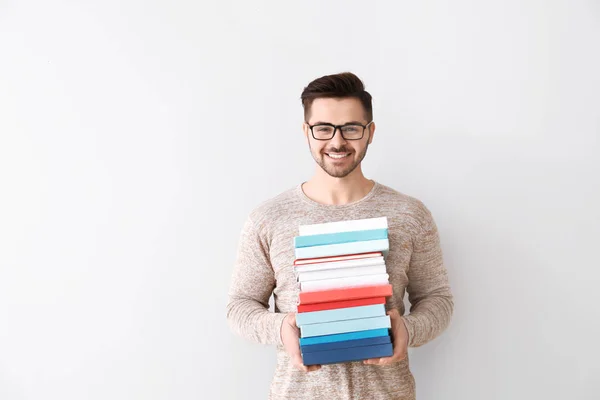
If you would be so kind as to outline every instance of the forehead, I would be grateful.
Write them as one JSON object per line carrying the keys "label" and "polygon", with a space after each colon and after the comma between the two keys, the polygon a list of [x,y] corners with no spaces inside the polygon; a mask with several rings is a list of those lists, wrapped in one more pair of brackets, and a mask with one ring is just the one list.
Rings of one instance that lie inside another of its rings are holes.
{"label": "forehead", "polygon": [[313,124],[316,122],[329,122],[335,124],[343,124],[350,121],[365,121],[364,109],[359,99],[355,98],[317,98],[312,103],[309,116],[308,124]]}

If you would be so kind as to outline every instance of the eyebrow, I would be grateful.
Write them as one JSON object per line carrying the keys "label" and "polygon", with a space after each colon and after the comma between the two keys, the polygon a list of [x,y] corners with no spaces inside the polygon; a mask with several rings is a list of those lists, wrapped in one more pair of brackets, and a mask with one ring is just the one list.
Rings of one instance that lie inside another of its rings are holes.
{"label": "eyebrow", "polygon": [[[363,123],[359,121],[350,121],[348,122],[343,123],[345,124],[340,124],[343,125],[356,124],[363,125]],[[326,124],[335,125],[330,122],[318,121],[313,124],[310,125],[313,125]]]}

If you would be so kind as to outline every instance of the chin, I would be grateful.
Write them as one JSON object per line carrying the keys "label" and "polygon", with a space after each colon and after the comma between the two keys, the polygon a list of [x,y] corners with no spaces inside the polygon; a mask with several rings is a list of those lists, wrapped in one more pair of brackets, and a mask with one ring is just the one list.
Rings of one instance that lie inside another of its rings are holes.
{"label": "chin", "polygon": [[336,168],[329,165],[325,163],[320,165],[323,170],[329,175],[333,177],[340,178],[341,178],[345,177],[351,173],[356,169],[357,165],[352,165],[344,169]]}

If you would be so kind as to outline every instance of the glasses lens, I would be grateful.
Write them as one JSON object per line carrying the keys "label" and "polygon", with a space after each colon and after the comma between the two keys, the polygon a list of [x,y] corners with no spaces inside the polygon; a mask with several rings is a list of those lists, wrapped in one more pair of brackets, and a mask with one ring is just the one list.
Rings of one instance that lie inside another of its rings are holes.
{"label": "glasses lens", "polygon": [[344,138],[352,140],[353,139],[360,139],[363,133],[363,127],[359,125],[347,125],[342,127],[342,130]]}
{"label": "glasses lens", "polygon": [[314,135],[316,139],[328,139],[332,137],[335,128],[331,126],[327,125],[314,125],[312,129]]}

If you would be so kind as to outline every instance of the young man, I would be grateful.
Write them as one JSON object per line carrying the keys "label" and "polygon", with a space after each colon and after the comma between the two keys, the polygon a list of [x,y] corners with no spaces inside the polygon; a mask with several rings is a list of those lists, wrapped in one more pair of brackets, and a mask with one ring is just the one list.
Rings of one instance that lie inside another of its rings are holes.
{"label": "young man", "polygon": [[[262,203],[251,212],[242,230],[230,291],[227,317],[233,330],[244,337],[259,343],[277,345],[277,364],[270,391],[270,399],[415,399],[415,382],[409,367],[407,348],[421,346],[441,334],[450,322],[454,305],[440,246],[438,230],[430,212],[421,201],[365,177],[360,166],[375,133],[370,93],[365,91],[362,81],[351,72],[317,78],[305,88],[301,96],[304,112],[303,132],[317,167],[312,178]],[[386,216],[388,221],[389,252],[385,261],[394,294],[387,300],[386,309],[392,321],[393,357],[319,366],[303,366],[299,346],[299,330],[296,326],[295,314],[299,291],[293,269],[294,255],[293,238],[298,235],[298,226],[302,225]],[[403,300],[406,291],[409,295],[410,313],[406,315]],[[272,293],[275,300],[275,312],[268,311],[268,302]]]}

